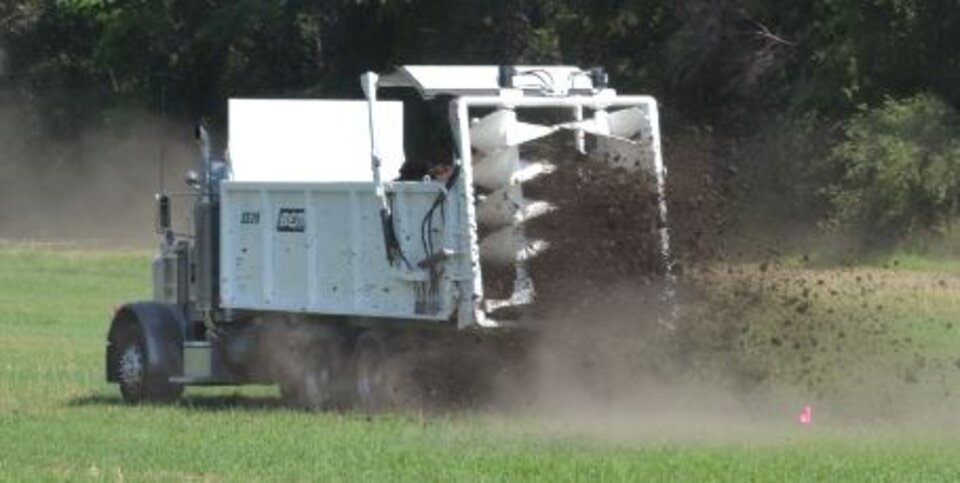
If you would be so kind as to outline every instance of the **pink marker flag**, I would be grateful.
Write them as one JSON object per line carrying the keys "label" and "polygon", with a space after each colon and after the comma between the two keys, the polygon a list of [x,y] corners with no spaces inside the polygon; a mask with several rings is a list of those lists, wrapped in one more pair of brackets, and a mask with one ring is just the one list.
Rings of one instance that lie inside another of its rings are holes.
{"label": "pink marker flag", "polygon": [[810,405],[806,405],[803,409],[799,418],[799,422],[803,425],[808,425],[812,424],[812,408]]}

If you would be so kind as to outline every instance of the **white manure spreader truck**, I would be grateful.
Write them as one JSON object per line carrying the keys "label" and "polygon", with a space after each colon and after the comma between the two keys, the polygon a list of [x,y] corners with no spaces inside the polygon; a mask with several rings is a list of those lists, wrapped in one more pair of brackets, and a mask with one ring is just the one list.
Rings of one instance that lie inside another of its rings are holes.
{"label": "white manure spreader truck", "polygon": [[[608,84],[604,70],[558,66],[404,66],[387,75],[366,74],[361,78],[365,100],[230,100],[228,155],[215,157],[205,129],[197,128],[203,151],[201,168],[187,177],[193,189],[192,234],[176,234],[172,228],[170,195],[157,195],[162,247],[153,264],[154,300],[121,305],[110,324],[106,354],[106,379],[117,384],[126,402],[168,402],[178,399],[186,385],[279,384],[283,398],[293,406],[320,409],[347,404],[373,409],[394,406],[405,382],[396,375],[401,358],[436,344],[452,344],[464,334],[513,333],[529,324],[539,299],[536,259],[552,250],[551,240],[532,237],[529,227],[539,217],[557,217],[552,226],[568,231],[557,203],[524,197],[524,187],[564,170],[601,162],[651,193],[654,219],[647,227],[633,227],[653,243],[665,274],[669,275],[669,246],[657,106],[651,97],[618,95]],[[438,125],[404,125],[404,102],[384,99],[392,92],[424,105],[443,103]],[[524,158],[525,147],[549,140],[572,152],[573,165]],[[413,154],[410,133],[444,140]]]}

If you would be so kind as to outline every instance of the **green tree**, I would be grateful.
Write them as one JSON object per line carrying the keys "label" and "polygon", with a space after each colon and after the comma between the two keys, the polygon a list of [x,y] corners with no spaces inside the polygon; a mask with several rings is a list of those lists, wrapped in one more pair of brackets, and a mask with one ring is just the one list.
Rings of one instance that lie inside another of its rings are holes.
{"label": "green tree", "polygon": [[136,107],[159,113],[162,107],[174,116],[194,119],[224,112],[225,99],[232,95],[278,95],[298,92],[318,82],[323,75],[322,60],[324,3],[301,1],[262,1],[254,0],[197,2],[182,0],[150,2],[118,2],[99,0],[22,1],[11,13],[13,27],[0,35],[12,58],[10,76],[24,98],[35,99],[43,134],[69,138],[84,128],[104,121],[110,109]]}
{"label": "green tree", "polygon": [[834,148],[832,158],[844,172],[842,178],[828,189],[839,223],[859,230],[870,244],[882,244],[899,241],[910,235],[945,231],[957,213],[960,196],[960,117],[955,110],[937,98],[929,95],[920,95],[900,100],[887,99],[879,108],[865,110],[851,119],[844,127],[846,139]]}

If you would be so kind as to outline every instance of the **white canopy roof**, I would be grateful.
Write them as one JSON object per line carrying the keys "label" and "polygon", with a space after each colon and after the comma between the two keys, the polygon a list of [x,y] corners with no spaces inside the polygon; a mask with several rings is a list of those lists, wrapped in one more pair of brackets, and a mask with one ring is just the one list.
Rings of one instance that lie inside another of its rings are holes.
{"label": "white canopy roof", "polygon": [[[365,101],[327,100],[289,100],[229,99],[229,151],[235,181],[333,182],[344,181],[373,181],[368,106]],[[404,160],[403,139],[403,106],[401,102],[381,101],[376,104],[375,120],[384,181],[397,178]]]}
{"label": "white canopy roof", "polygon": [[[499,81],[500,67],[491,65],[479,66],[443,66],[410,65],[398,67],[394,72],[380,76],[378,87],[411,87],[420,91],[421,95],[428,98],[438,95],[464,96],[469,95],[498,95],[501,88]],[[539,92],[545,88],[554,89],[560,88],[566,91],[576,91],[591,92],[594,87],[590,77],[578,67],[570,66],[513,66],[517,71],[513,79],[515,88]]]}

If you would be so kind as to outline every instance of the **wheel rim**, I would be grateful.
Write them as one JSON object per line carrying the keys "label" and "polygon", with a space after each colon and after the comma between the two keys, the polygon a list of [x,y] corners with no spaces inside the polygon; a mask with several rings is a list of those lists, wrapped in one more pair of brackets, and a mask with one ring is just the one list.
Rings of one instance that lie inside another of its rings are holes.
{"label": "wheel rim", "polygon": [[130,345],[122,354],[119,360],[118,377],[122,386],[133,392],[139,392],[143,385],[144,377],[144,358],[143,353],[138,345]]}
{"label": "wheel rim", "polygon": [[358,374],[357,383],[357,389],[358,397],[362,405],[368,408],[376,408],[384,403],[382,396],[384,389],[385,378],[383,372],[383,367],[380,351],[373,347],[366,347],[361,354],[357,370]]}
{"label": "wheel rim", "polygon": [[320,409],[329,404],[332,398],[331,389],[332,379],[330,369],[326,367],[314,368],[306,372],[303,383],[303,388],[306,404],[312,408]]}

